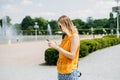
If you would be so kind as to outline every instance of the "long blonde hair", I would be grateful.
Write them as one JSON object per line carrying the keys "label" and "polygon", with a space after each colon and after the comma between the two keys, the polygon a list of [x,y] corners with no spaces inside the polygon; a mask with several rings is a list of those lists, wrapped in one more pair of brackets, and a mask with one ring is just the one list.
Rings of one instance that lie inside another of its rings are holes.
{"label": "long blonde hair", "polygon": [[62,24],[62,25],[68,29],[70,33],[74,32],[78,33],[78,32],[75,28],[72,22],[69,17],[68,17],[65,15],[62,16],[58,19],[58,23]]}

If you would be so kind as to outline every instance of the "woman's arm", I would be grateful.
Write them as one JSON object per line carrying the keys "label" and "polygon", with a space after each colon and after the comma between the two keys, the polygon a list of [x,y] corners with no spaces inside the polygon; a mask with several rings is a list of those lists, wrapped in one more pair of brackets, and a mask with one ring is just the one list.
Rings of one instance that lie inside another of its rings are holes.
{"label": "woman's arm", "polygon": [[56,49],[57,50],[64,55],[70,59],[73,59],[77,50],[79,43],[80,39],[79,41],[79,35],[78,34],[74,34],[72,40],[71,41],[70,52],[65,50],[57,45],[55,45],[57,44],[51,41],[49,42],[49,46]]}

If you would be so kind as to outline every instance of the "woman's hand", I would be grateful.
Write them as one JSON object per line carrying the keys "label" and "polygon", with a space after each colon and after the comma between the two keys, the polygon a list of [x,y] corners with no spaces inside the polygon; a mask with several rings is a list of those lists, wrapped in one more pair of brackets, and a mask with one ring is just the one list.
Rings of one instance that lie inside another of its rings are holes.
{"label": "woman's hand", "polygon": [[48,46],[56,49],[58,48],[58,44],[57,46],[56,42],[52,41],[49,41],[48,44]]}

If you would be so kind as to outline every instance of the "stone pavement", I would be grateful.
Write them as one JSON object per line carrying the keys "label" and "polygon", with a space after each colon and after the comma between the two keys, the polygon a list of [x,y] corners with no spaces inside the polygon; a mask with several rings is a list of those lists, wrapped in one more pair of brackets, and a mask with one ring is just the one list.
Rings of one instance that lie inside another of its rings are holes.
{"label": "stone pavement", "polygon": [[[82,72],[82,76],[78,79],[81,80],[120,80],[120,45],[116,45],[116,46],[111,47],[96,51],[85,57],[81,59],[80,58],[78,70]],[[21,60],[19,65],[19,63],[14,63],[16,62],[12,60],[12,61],[7,61],[8,59],[7,58],[11,58],[9,56],[12,56],[12,58],[14,58],[20,56],[21,56],[20,54],[14,53],[15,55],[13,56],[12,52],[13,51],[9,52],[11,55],[7,56],[9,54],[7,52],[7,54],[5,60],[0,58],[0,80],[57,80],[57,73],[56,66],[50,66],[42,65],[42,63],[35,62],[35,64],[31,61],[31,64],[30,62],[26,64],[21,64],[22,62]],[[0,56],[1,56],[5,57],[5,53],[1,53],[3,51],[1,50],[0,49]],[[32,56],[34,56],[31,53],[29,54]],[[3,62],[4,62],[6,61],[6,64],[2,63]],[[22,58],[24,56],[22,53]],[[29,55],[28,52],[27,55]],[[38,47],[37,45],[36,47]],[[15,60],[17,60],[16,58]],[[34,59],[30,59],[32,60]],[[0,48],[1,49],[1,46]],[[26,55],[25,56],[26,58]],[[4,61],[1,61],[2,60]],[[13,64],[12,62],[13,61]]]}
{"label": "stone pavement", "polygon": [[120,45],[116,45],[116,46],[111,47],[96,51],[84,58],[79,61],[79,69],[83,74],[80,79],[81,80],[120,80]]}

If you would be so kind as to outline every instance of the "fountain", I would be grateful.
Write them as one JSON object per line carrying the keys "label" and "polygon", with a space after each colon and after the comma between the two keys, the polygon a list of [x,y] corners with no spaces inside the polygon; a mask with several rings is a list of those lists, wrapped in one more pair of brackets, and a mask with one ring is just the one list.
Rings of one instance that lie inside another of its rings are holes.
{"label": "fountain", "polygon": [[52,31],[50,25],[48,23],[47,30],[49,37],[45,40],[49,41],[47,40],[52,39]]}
{"label": "fountain", "polygon": [[51,36],[52,35],[52,31],[50,25],[48,23],[47,30],[49,35]]}
{"label": "fountain", "polygon": [[[20,34],[18,35],[16,30],[13,25],[9,24],[8,23],[6,17],[2,18],[2,25],[0,25],[0,43],[9,43],[10,44],[12,42],[23,42],[30,41],[34,41],[36,37],[36,40],[42,40],[49,39],[53,39],[52,32],[50,25],[48,24],[47,28],[47,32],[48,36],[39,36],[38,38],[37,34],[37,30],[39,26],[38,26],[36,22],[35,23],[34,27],[35,29],[35,38],[33,37],[27,36],[23,36],[22,33],[18,33]],[[59,39],[62,39],[60,37],[58,38],[58,36],[54,36],[54,38]]]}
{"label": "fountain", "polygon": [[11,24],[8,24],[6,17],[3,17],[2,22],[2,26],[0,26],[0,42],[6,42],[10,43],[14,41],[16,41],[17,38],[16,37],[17,34],[15,29],[14,28]]}
{"label": "fountain", "polygon": [[91,28],[91,33],[93,37],[94,39],[95,37],[94,32],[94,28],[92,26]]}

